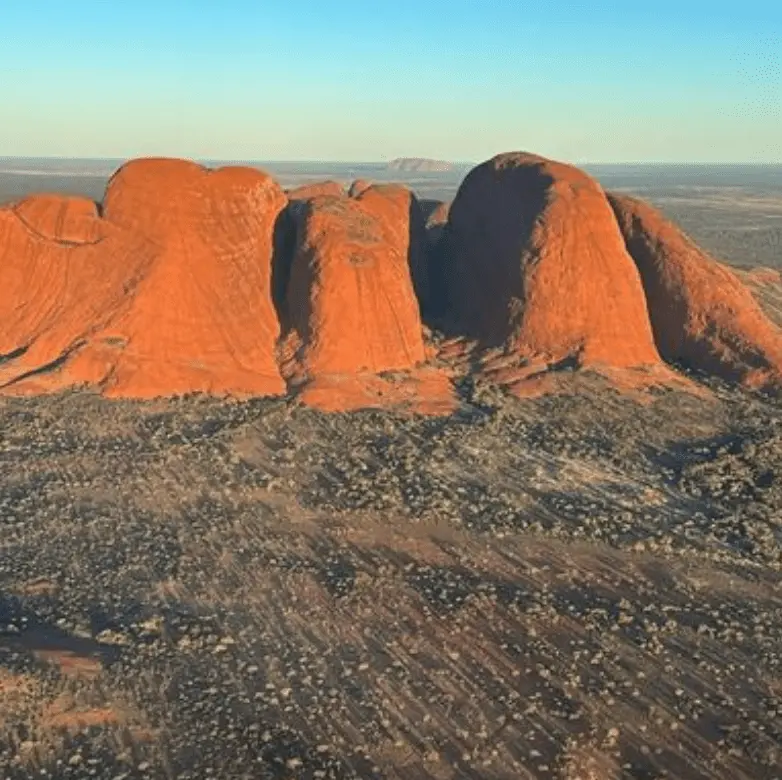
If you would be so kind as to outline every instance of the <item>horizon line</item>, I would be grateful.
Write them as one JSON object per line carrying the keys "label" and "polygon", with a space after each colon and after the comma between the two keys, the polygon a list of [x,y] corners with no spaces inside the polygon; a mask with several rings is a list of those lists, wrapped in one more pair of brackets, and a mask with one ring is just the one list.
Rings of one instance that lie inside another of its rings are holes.
{"label": "horizon line", "polygon": [[[478,162],[461,160],[444,160],[440,158],[418,157],[396,157],[385,160],[292,159],[286,158],[271,159],[231,157],[203,157],[156,154],[152,155],[109,156],[105,157],[46,155],[0,155],[0,160],[80,161],[87,162],[119,162],[137,159],[181,159],[211,163],[285,164],[352,165],[377,165],[384,166],[394,160],[409,159],[434,160],[447,163],[457,167],[476,166],[492,158]],[[782,166],[782,160],[757,161],[735,160],[726,161],[694,160],[681,161],[669,160],[601,160],[569,161],[556,158],[548,158],[553,160],[579,166],[600,165],[610,165],[625,166],[634,165],[667,166],[688,165],[699,166]],[[412,173],[448,173],[445,171],[408,171]]]}

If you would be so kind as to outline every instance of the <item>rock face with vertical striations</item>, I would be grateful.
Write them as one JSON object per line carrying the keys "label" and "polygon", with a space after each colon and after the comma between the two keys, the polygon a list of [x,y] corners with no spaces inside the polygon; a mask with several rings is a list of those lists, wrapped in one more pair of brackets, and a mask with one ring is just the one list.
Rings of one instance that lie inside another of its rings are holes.
{"label": "rock face with vertical striations", "polygon": [[389,372],[411,373],[426,359],[420,314],[410,268],[410,195],[401,188],[371,187],[356,198],[322,197],[307,201],[298,212],[295,248],[286,300],[290,329],[287,341],[291,357],[293,383],[301,387],[300,396],[304,402],[324,409],[335,410],[418,401],[423,384],[439,398],[451,396],[449,384],[429,375],[385,380],[380,376]]}
{"label": "rock face with vertical striations", "polygon": [[765,389],[782,386],[782,331],[769,320],[734,272],[714,260],[697,246],[679,229],[648,204],[630,197],[613,194],[609,197],[627,246],[641,274],[657,346],[665,361],[685,363],[696,369],[756,388]]}
{"label": "rock face with vertical striations", "polygon": [[420,319],[408,265],[406,232],[396,223],[395,203],[377,197],[369,203],[358,200],[324,196],[307,202],[300,213],[295,251],[286,299],[292,328],[301,340],[300,357],[309,375],[362,372],[377,373],[388,370],[409,368],[424,359]]}
{"label": "rock face with vertical striations", "polygon": [[158,256],[122,318],[112,323],[111,336],[122,340],[125,345],[114,366],[108,388],[115,395],[150,396],[198,391],[239,395],[265,395],[285,391],[274,356],[280,326],[271,298],[271,271],[274,223],[286,200],[282,190],[269,176],[251,168],[230,167],[209,171],[193,163],[177,160],[139,160],[124,165],[109,183],[104,204],[104,219],[143,236],[158,247]]}
{"label": "rock face with vertical striations", "polygon": [[580,366],[600,364],[621,368],[659,365],[639,273],[625,247],[609,203],[598,183],[576,168],[525,153],[502,154],[478,166],[465,178],[452,205],[443,241],[442,270],[449,313],[455,328],[487,347],[501,346],[538,364],[551,367],[564,363]]}
{"label": "rock face with vertical striations", "polygon": [[[241,166],[210,170],[184,159],[139,159],[122,166],[109,181],[101,209],[89,199],[38,194],[0,209],[0,393],[39,393],[82,385],[114,397],[147,398],[202,393],[240,397],[293,394],[303,403],[333,411],[367,407],[411,408],[427,414],[449,413],[457,405],[454,384],[478,390],[492,384],[521,395],[565,387],[570,369],[592,368],[618,388],[635,389],[657,384],[695,386],[665,366],[661,358],[764,390],[782,390],[782,334],[734,273],[714,261],[650,206],[620,195],[607,196],[595,181],[576,168],[525,153],[502,154],[476,167],[464,180],[453,203],[421,202],[404,185],[355,182],[347,194],[338,182],[321,182],[286,193],[265,173]],[[744,274],[771,316],[781,318],[779,274],[757,271]]]}
{"label": "rock face with vertical striations", "polygon": [[354,196],[366,208],[381,215],[388,230],[393,233],[396,245],[403,247],[407,257],[415,292],[421,311],[426,309],[430,295],[429,264],[426,225],[419,201],[411,190],[399,184],[373,184]]}
{"label": "rock face with vertical striations", "polygon": [[[188,161],[147,159],[130,162],[118,171],[108,185],[102,218],[82,200],[32,199],[3,214],[1,280],[8,278],[4,285],[10,315],[0,310],[4,354],[20,353],[3,365],[3,384],[18,383],[32,375],[47,388],[92,383],[114,396],[150,397],[202,391],[220,394],[259,395],[283,393],[285,388],[274,357],[279,326],[270,291],[274,223],[286,200],[281,188],[266,175],[250,168],[225,168],[211,172]],[[56,362],[57,372],[43,371]]]}

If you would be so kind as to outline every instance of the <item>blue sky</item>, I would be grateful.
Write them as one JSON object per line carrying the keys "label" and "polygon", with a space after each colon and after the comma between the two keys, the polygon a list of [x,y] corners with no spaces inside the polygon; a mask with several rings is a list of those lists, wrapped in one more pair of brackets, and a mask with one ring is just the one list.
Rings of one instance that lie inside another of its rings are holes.
{"label": "blue sky", "polygon": [[658,161],[782,162],[782,2],[702,2],[694,0],[589,4],[483,0],[0,0],[0,156],[122,157],[153,154],[230,159],[289,160],[382,160],[401,155],[479,161],[501,151],[521,149],[575,162]]}

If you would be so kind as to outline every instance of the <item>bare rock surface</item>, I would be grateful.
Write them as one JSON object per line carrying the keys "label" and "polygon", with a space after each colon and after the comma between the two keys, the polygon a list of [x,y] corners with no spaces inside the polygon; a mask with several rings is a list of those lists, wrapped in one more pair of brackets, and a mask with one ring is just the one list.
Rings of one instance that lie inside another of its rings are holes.
{"label": "bare rock surface", "polygon": [[299,398],[305,403],[332,411],[367,406],[415,403],[418,397],[425,404],[444,401],[450,411],[452,393],[447,378],[435,369],[422,369],[426,355],[419,303],[415,291],[413,267],[423,266],[423,224],[413,222],[418,203],[407,189],[393,185],[372,186],[355,198],[322,196],[302,203],[296,213],[296,240],[285,298],[289,329],[284,348],[288,380],[299,389]]}
{"label": "bare rock surface", "polygon": [[328,180],[329,181],[315,182],[302,185],[291,190],[287,194],[290,201],[304,200],[323,195],[339,197],[345,193],[343,185],[336,181]]}
{"label": "bare rock surface", "polygon": [[605,365],[616,368],[661,368],[661,362],[655,346],[640,275],[627,251],[607,199],[597,182],[575,168],[525,153],[498,155],[469,172],[450,208],[439,264],[452,330],[529,362],[537,370],[569,366]]}
{"label": "bare rock surface", "polygon": [[732,270],[711,258],[674,225],[648,204],[625,196],[611,195],[610,199],[630,252],[641,273],[656,341],[661,354],[668,362],[685,362],[692,367],[755,387],[778,389],[782,383],[782,330],[767,318],[746,287]]}
{"label": "bare rock surface", "polygon": [[270,291],[274,225],[286,198],[277,184],[262,172],[247,168],[224,168],[212,172],[185,160],[149,160],[131,161],[117,172],[108,185],[101,218],[91,201],[37,196],[0,212],[0,323],[0,387],[15,392],[33,393],[90,384],[113,396],[150,397],[202,392],[240,396],[279,394],[286,390],[274,357],[280,327]]}

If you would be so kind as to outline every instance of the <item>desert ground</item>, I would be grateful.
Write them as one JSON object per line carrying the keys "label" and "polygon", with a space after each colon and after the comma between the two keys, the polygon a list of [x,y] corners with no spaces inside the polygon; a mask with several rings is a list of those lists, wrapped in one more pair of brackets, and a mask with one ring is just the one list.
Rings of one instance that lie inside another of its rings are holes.
{"label": "desert ground", "polygon": [[[620,780],[773,780],[782,771],[782,401],[701,377],[700,395],[662,388],[640,403],[586,371],[563,380],[572,392],[532,399],[514,398],[479,380],[460,385],[458,411],[446,419],[377,411],[326,414],[286,400],[225,401],[195,396],[166,401],[109,400],[85,391],[0,401],[0,778],[371,778]],[[779,168],[718,169],[602,167],[590,170],[608,188],[644,196],[716,256],[735,266],[782,266],[782,181]],[[0,202],[45,189],[99,197],[114,164],[49,171],[38,161],[0,161]],[[294,165],[274,172],[286,186],[327,178],[390,177],[379,165],[342,169]],[[422,198],[451,198],[462,172],[404,178]],[[782,324],[782,296],[778,282],[748,275],[767,314]]]}

